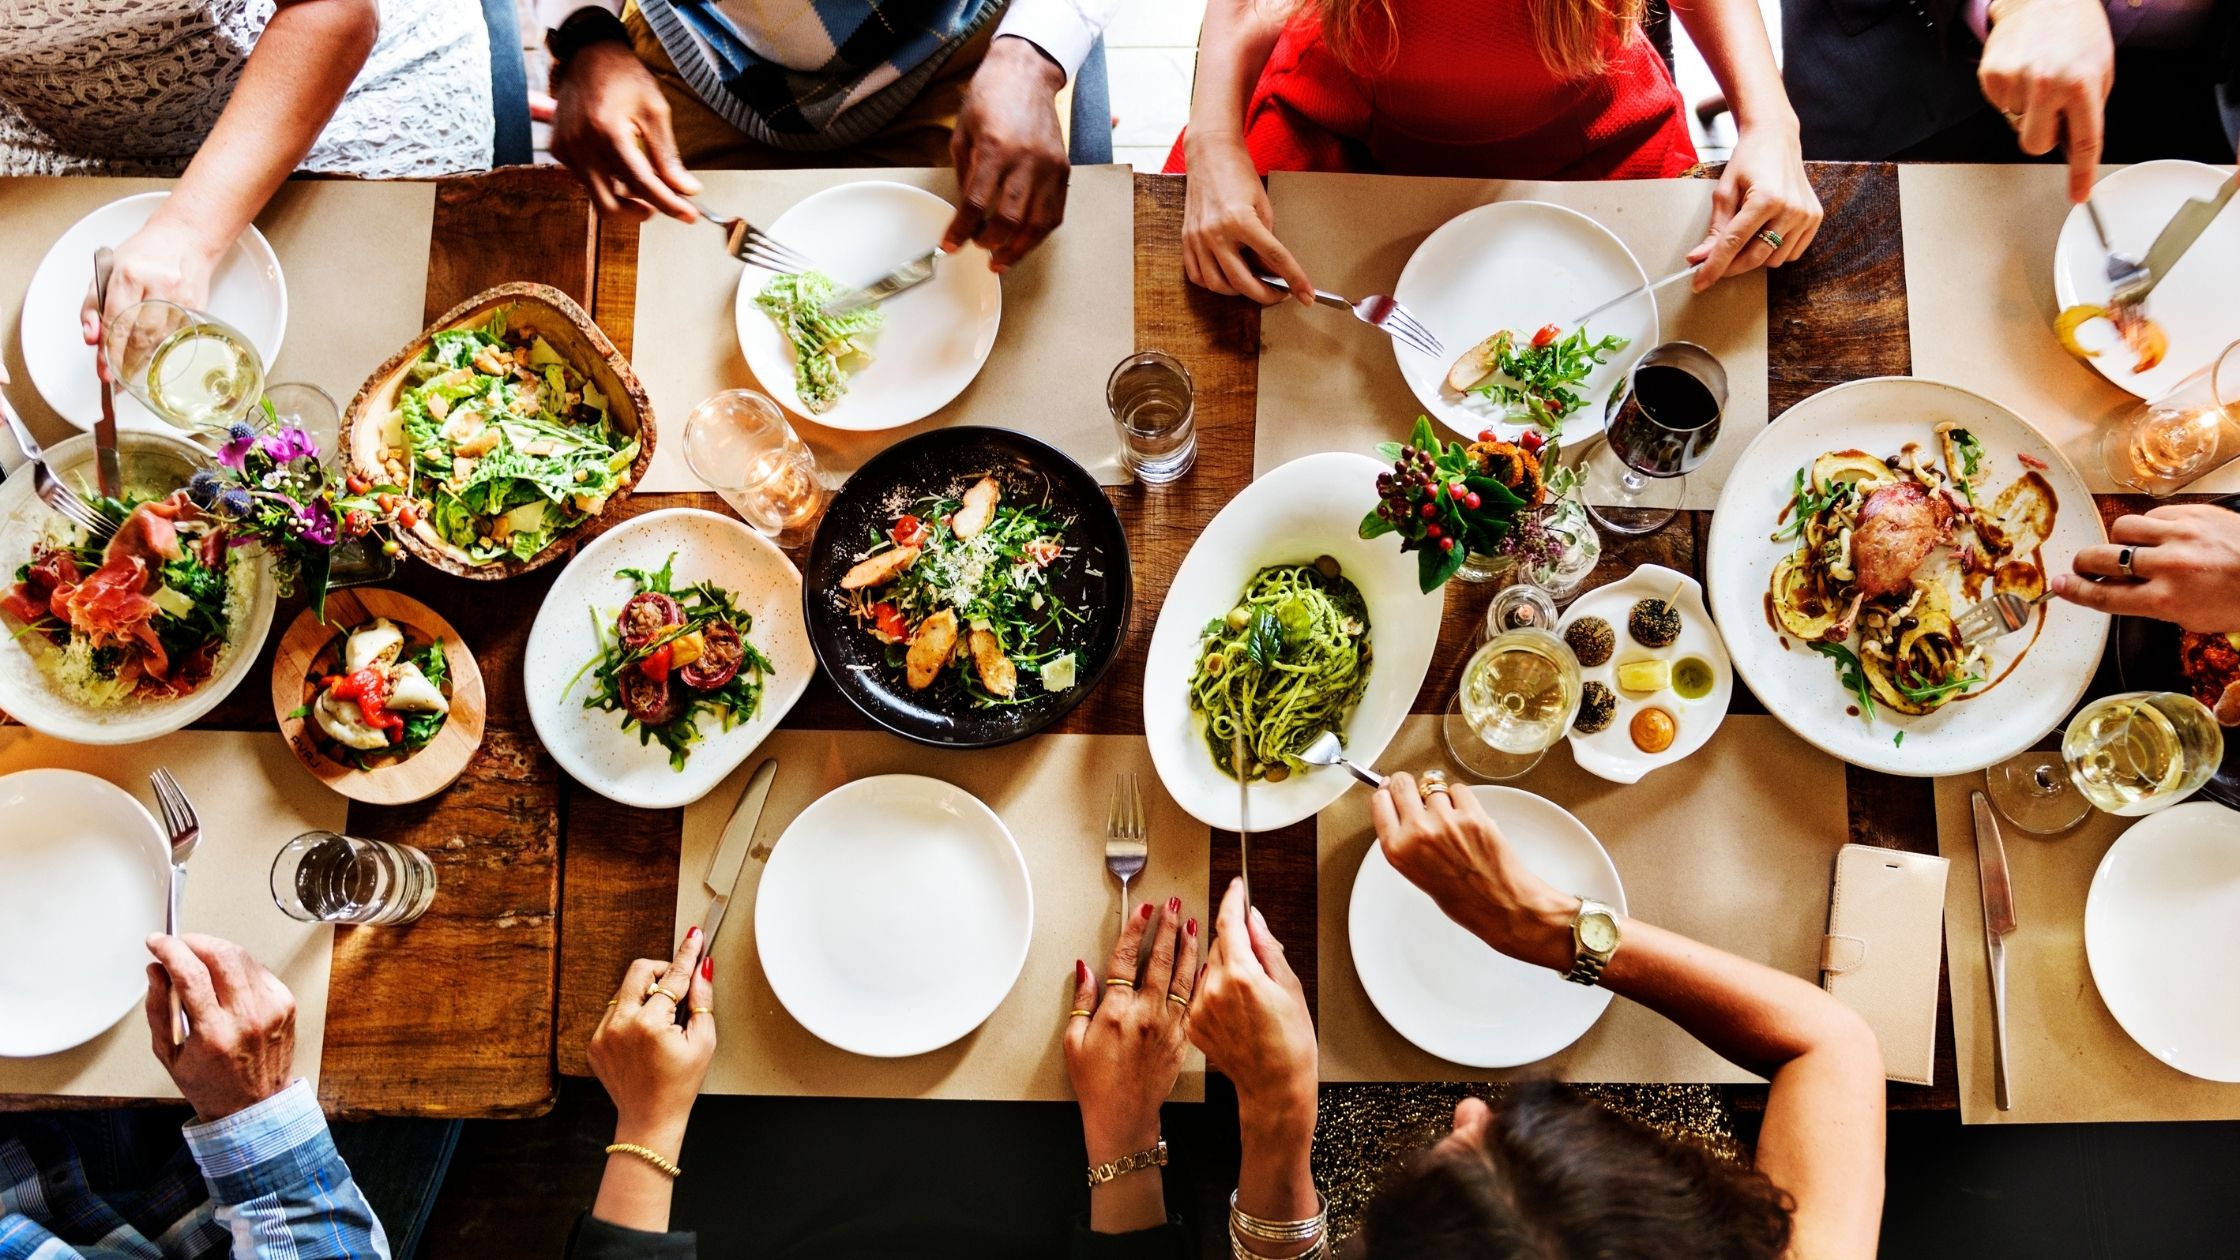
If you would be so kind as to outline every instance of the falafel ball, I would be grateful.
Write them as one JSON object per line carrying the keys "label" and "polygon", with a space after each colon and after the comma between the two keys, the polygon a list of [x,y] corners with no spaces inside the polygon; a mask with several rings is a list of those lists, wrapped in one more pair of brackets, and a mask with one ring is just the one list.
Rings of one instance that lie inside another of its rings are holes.
{"label": "falafel ball", "polygon": [[1652,598],[1639,601],[1632,608],[1628,621],[1629,632],[1634,639],[1645,647],[1660,649],[1671,646],[1681,634],[1682,622],[1679,610],[1665,600]]}
{"label": "falafel ball", "polygon": [[1614,649],[1614,631],[1608,622],[1598,617],[1582,617],[1564,631],[1564,640],[1574,652],[1581,666],[1590,668],[1601,665],[1610,660]]}
{"label": "falafel ball", "polygon": [[1589,681],[1583,685],[1580,707],[1574,723],[1574,729],[1583,734],[1597,733],[1609,727],[1615,715],[1616,698],[1610,688],[1601,683]]}

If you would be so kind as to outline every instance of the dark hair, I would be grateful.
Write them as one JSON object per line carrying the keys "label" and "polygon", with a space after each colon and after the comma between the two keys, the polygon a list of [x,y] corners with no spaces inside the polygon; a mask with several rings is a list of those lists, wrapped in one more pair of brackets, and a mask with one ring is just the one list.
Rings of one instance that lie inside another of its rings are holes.
{"label": "dark hair", "polygon": [[1491,1116],[1481,1146],[1423,1152],[1392,1176],[1368,1205],[1361,1257],[1436,1260],[1447,1257],[1504,1260],[1648,1260],[1712,1258],[1775,1260],[1787,1246],[1794,1200],[1757,1171],[1729,1164],[1700,1147],[1664,1139],[1653,1131],[1551,1082],[1519,1084]]}

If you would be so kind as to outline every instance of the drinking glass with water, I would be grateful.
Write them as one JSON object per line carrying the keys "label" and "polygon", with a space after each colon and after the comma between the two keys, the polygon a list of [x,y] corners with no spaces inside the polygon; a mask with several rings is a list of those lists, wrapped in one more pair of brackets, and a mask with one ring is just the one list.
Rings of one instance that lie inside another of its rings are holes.
{"label": "drinking glass with water", "polygon": [[362,925],[403,925],[420,917],[432,902],[438,880],[431,860],[421,850],[412,847],[317,830],[297,835],[282,848],[271,869],[270,889],[277,908],[299,921]]}
{"label": "drinking glass with water", "polygon": [[820,477],[815,457],[770,398],[751,390],[731,390],[715,394],[695,407],[685,421],[684,450],[691,471],[720,495],[753,528],[787,548],[807,543],[832,494]]}
{"label": "drinking glass with water", "polygon": [[1132,354],[1117,365],[1108,379],[1107,401],[1118,430],[1123,464],[1139,482],[1149,485],[1165,484],[1181,477],[1193,466],[1196,452],[1193,381],[1184,365],[1171,356],[1156,350]]}

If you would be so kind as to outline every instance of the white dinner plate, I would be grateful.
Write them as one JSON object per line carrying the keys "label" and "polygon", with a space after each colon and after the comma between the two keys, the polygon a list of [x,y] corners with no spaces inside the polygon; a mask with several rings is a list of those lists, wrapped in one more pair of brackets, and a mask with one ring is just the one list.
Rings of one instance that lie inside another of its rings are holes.
{"label": "white dinner plate", "polygon": [[[991,353],[1001,319],[1001,286],[984,249],[970,244],[938,261],[934,277],[880,304],[886,321],[871,341],[871,359],[848,375],[846,392],[828,412],[812,413],[802,404],[794,382],[795,351],[772,319],[755,301],[774,273],[752,265],[744,266],[735,304],[735,323],[746,362],[765,392],[800,418],[837,430],[868,431],[899,427],[941,410],[972,382]],[[884,180],[839,185],[803,199],[767,226],[767,232],[845,287],[864,286],[936,247],[955,212],[954,206],[927,190]]]}
{"label": "white dinner plate", "polygon": [[[1582,682],[1598,682],[1611,689],[1617,701],[1612,722],[1600,732],[1585,734],[1574,728],[1568,736],[1575,761],[1582,769],[1616,783],[1633,783],[1652,770],[1683,759],[1704,745],[1722,722],[1730,704],[1734,674],[1724,643],[1705,603],[1702,588],[1693,578],[1654,564],[1640,566],[1627,577],[1588,592],[1571,605],[1559,623],[1559,634],[1584,617],[1598,617],[1610,624],[1614,638],[1613,656],[1600,666],[1581,666]],[[1687,700],[1670,689],[1647,695],[1624,690],[1615,683],[1618,666],[1651,658],[1677,663],[1693,657],[1709,664],[1714,678],[1712,690],[1701,699]],[[1675,590],[1682,617],[1682,633],[1670,647],[1649,649],[1631,637],[1627,624],[1632,607],[1642,599],[1673,599]],[[1659,754],[1644,753],[1632,740],[1628,726],[1638,712],[1647,707],[1663,708],[1676,721],[1673,744]]]}
{"label": "white dinner plate", "polygon": [[[51,409],[78,428],[90,430],[101,414],[94,351],[80,334],[79,313],[92,278],[95,249],[119,245],[144,226],[169,193],[149,191],[104,205],[77,221],[49,248],[26,289],[20,328],[23,353],[32,381]],[[288,320],[288,297],[279,261],[263,235],[252,224],[219,259],[207,300],[200,309],[239,330],[260,353],[268,370],[278,360]],[[120,387],[113,392],[119,427],[176,432]]]}
{"label": "white dinner plate", "polygon": [[142,1005],[146,991],[147,934],[163,930],[169,878],[168,844],[146,809],[124,790],[91,775],[60,769],[33,769],[0,776],[0,957],[10,961],[0,969],[0,1058],[53,1054],[91,1040]]}
{"label": "white dinner plate", "polygon": [[[578,551],[545,596],[530,632],[523,669],[533,727],[562,769],[587,787],[619,803],[645,809],[677,808],[700,799],[746,759],[801,697],[816,667],[802,618],[799,572],[775,545],[731,516],[678,507],[625,519]],[[674,552],[674,590],[707,580],[728,591],[753,620],[743,636],[774,663],[757,714],[726,731],[712,714],[700,716],[701,737],[681,770],[672,770],[665,748],[621,727],[622,714],[584,706],[590,685],[583,667],[600,651],[597,632],[608,631],[635,588],[618,569],[659,570]]]}
{"label": "white dinner plate", "polygon": [[[1491,334],[1506,328],[1528,339],[1545,324],[1561,324],[1648,281],[1645,271],[1624,243],[1595,220],[1567,208],[1543,202],[1511,201],[1481,205],[1443,224],[1419,245],[1400,274],[1393,296],[1444,344],[1445,356],[1435,360],[1395,340],[1394,350],[1402,376],[1429,414],[1460,435],[1473,439],[1490,424],[1511,436],[1528,426],[1493,420],[1499,409],[1481,397],[1449,394],[1443,382],[1456,357]],[[1658,342],[1659,324],[1655,294],[1645,294],[1591,320],[1589,337],[1618,334],[1630,341],[1590,374],[1582,390],[1589,403],[1564,420],[1563,439],[1575,444],[1602,431],[1607,401],[1635,360]]]}
{"label": "white dinner plate", "polygon": [[[1350,760],[1371,766],[1396,733],[1427,673],[1439,632],[1444,597],[1420,591],[1416,558],[1399,550],[1396,537],[1362,540],[1357,525],[1377,505],[1375,478],[1390,467],[1359,453],[1333,452],[1302,457],[1259,477],[1228,503],[1194,542],[1165,594],[1146,658],[1143,706],[1147,740],[1160,779],[1180,807],[1213,828],[1237,830],[1239,801],[1235,780],[1211,758],[1202,732],[1204,719],[1189,708],[1189,683],[1200,656],[1203,629],[1237,604],[1252,576],[1269,565],[1310,563],[1323,554],[1335,558],[1367,602],[1373,657],[1365,693],[1341,734]],[[1253,829],[1274,829],[1307,819],[1341,795],[1354,782],[1342,768],[1329,767],[1251,785]]]}
{"label": "white dinner plate", "polygon": [[[2224,346],[2240,338],[2240,306],[2233,302],[2232,280],[2240,274],[2240,208],[2229,206],[2208,227],[2146,300],[2146,311],[2169,335],[2169,348],[2160,365],[2140,374],[2130,370],[2136,359],[2104,320],[2080,328],[2079,343],[2102,352],[2086,361],[2114,385],[2145,400],[2163,396],[2187,376],[2207,365]],[[2097,182],[2093,196],[2115,249],[2142,259],[2173,215],[2186,200],[2212,196],[2231,173],[2231,168],[2180,160],[2157,160],[2119,169]],[[2083,303],[2105,304],[2110,296],[2106,256],[2083,205],[2068,214],[2057,237],[2053,277],[2058,309]]]}
{"label": "white dinner plate", "polygon": [[[1354,965],[1366,993],[1390,1026],[1413,1045],[1450,1062],[1481,1068],[1511,1067],[1540,1061],[1572,1044],[1600,1018],[1613,997],[1606,988],[1574,984],[1556,972],[1503,956],[1444,914],[1430,896],[1395,871],[1377,844],[1370,845],[1353,885],[1348,928]],[[1472,787],[1525,867],[1562,891],[1606,902],[1624,912],[1626,904],[1619,876],[1600,842],[1578,819],[1556,804],[1519,789],[1496,786]]]}
{"label": "white dinner plate", "polygon": [[1989,648],[1995,685],[1922,716],[1902,716],[1878,705],[1868,722],[1829,659],[1774,628],[1766,599],[1774,567],[1795,545],[1770,539],[1800,471],[1822,453],[1857,448],[1887,458],[1912,441],[1934,451],[1936,425],[1949,419],[1969,429],[1985,447],[1990,485],[2003,488],[2022,473],[2025,453],[2039,461],[2058,508],[2053,528],[2041,551],[2046,573],[2068,572],[2079,549],[2107,540],[2100,516],[2081,476],[2054,445],[2014,412],[1980,395],[1946,384],[1907,376],[1860,380],[1823,391],[1789,409],[1758,434],[1734,466],[1713,516],[1706,553],[1711,605],[1737,672],[1765,707],[1805,741],[1851,764],[1896,775],[1929,776],[1970,773],[2023,751],[2066,719],[2092,678],[2108,633],[2109,617],[2054,598],[2039,606],[2044,628],[2007,635]]}
{"label": "white dinner plate", "polygon": [[2240,973],[2230,962],[2240,951],[2240,815],[2218,804],[2197,801],[2177,805],[2133,823],[2106,851],[2093,877],[2084,913],[2085,949],[2094,983],[2115,1020],[2143,1049],[2177,1070],[2212,1081],[2240,1082]]}
{"label": "white dinner plate", "polygon": [[1026,960],[1034,924],[1033,893],[1023,856],[1003,820],[972,794],[940,780],[914,775],[884,775],[853,781],[823,796],[796,817],[774,845],[755,900],[757,952],[776,998],[807,1030],[838,1048],[870,1057],[901,1057],[927,1053],[956,1041],[982,1024],[1010,992]]}

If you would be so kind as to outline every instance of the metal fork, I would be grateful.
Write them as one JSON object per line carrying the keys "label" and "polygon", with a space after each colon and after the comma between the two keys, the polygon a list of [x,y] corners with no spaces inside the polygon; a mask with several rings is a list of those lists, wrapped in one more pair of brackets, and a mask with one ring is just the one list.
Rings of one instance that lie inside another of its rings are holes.
{"label": "metal fork", "polygon": [[796,274],[815,269],[806,258],[773,238],[744,219],[716,214],[694,201],[694,208],[709,222],[725,231],[727,252],[740,261],[779,273]]}
{"label": "metal fork", "polygon": [[1121,884],[1120,913],[1123,923],[1129,911],[1128,885],[1145,867],[1148,854],[1148,823],[1136,775],[1131,772],[1116,776],[1108,816],[1105,862],[1108,870]]}
{"label": "metal fork", "polygon": [[[201,826],[196,809],[168,770],[158,767],[148,778],[157,796],[166,831],[169,835],[172,860],[165,933],[175,937],[180,933],[187,862],[199,844]],[[183,1044],[190,1031],[175,985],[170,990],[169,1008],[174,1045]]]}
{"label": "metal fork", "polygon": [[1954,621],[1954,636],[1965,645],[1995,639],[2018,630],[2028,623],[2031,611],[2052,595],[2050,589],[2029,600],[2010,593],[1999,593],[1972,606]]}
{"label": "metal fork", "polygon": [[57,475],[45,461],[43,449],[30,432],[28,427],[4,396],[0,394],[0,414],[32,469],[34,491],[41,500],[87,533],[92,544],[100,546],[116,533],[118,525],[105,514],[88,504]]}
{"label": "metal fork", "polygon": [[2113,246],[2094,202],[2089,196],[2085,204],[2089,220],[2106,255],[2105,265],[2107,278],[2111,287],[2112,301],[2119,305],[2124,303],[2124,293],[2134,291],[2151,278],[2140,258],[2119,252]]}
{"label": "metal fork", "polygon": [[[1389,295],[1373,295],[1354,302],[1340,295],[1317,289],[1312,291],[1316,304],[1348,311],[1361,321],[1384,332],[1425,355],[1437,358],[1445,356],[1443,345],[1406,308]],[[1278,276],[1260,275],[1259,280],[1286,294],[1292,293],[1290,286]]]}

